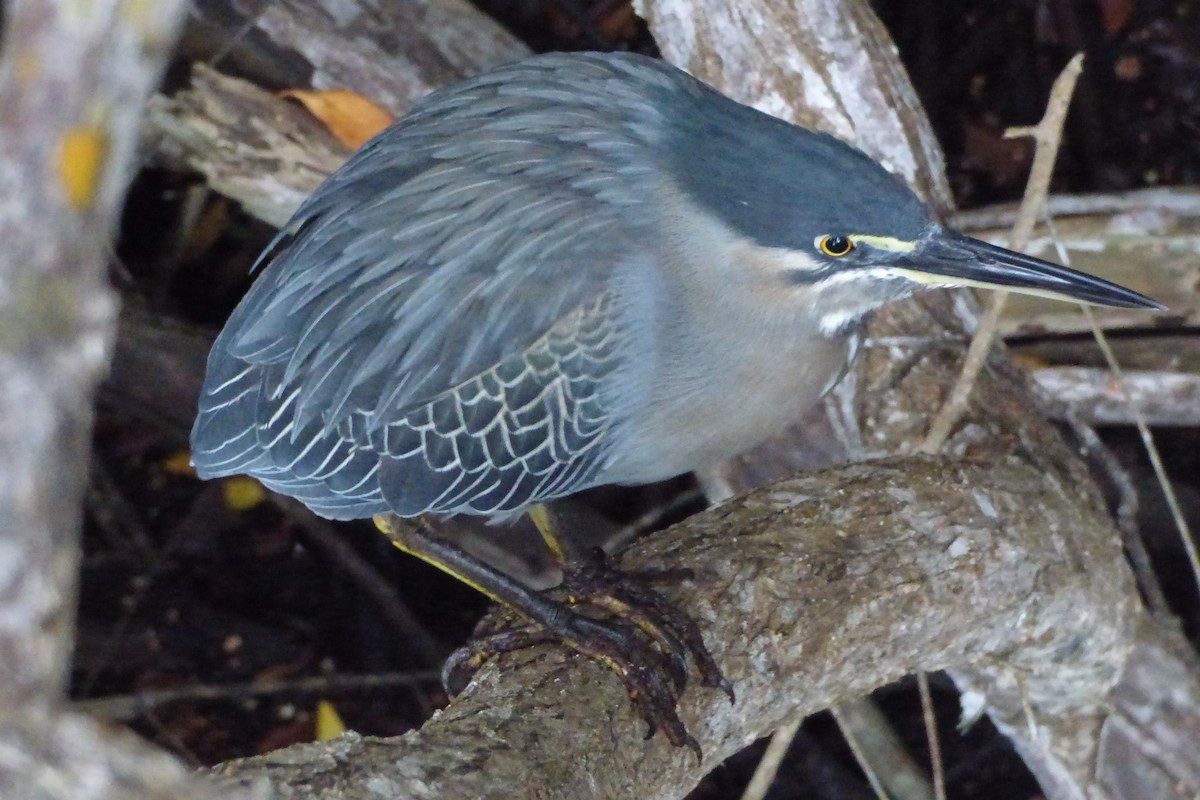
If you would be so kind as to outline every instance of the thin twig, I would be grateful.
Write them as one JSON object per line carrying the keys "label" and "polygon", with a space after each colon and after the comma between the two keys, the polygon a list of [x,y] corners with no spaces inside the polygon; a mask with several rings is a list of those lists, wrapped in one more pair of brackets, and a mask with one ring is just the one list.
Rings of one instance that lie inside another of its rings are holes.
{"label": "thin twig", "polygon": [[291,521],[301,527],[310,541],[330,558],[372,598],[382,614],[406,640],[423,664],[430,666],[440,664],[446,655],[446,650],[398,596],[395,587],[379,575],[378,571],[351,546],[342,533],[334,529],[333,525],[318,518],[295,500],[272,494],[271,499]]}
{"label": "thin twig", "polygon": [[71,704],[73,709],[109,719],[128,720],[166,704],[178,702],[221,701],[284,694],[328,693],[401,686],[418,687],[431,684],[440,684],[440,670],[424,670],[363,675],[321,675],[292,680],[284,680],[267,683],[242,683],[222,685],[199,684],[77,701]]}
{"label": "thin twig", "polygon": [[834,708],[839,725],[848,742],[853,738],[852,749],[865,773],[875,773],[886,796],[892,800],[934,800],[934,793],[925,771],[900,740],[893,727],[870,696],[858,696],[840,701]]}
{"label": "thin twig", "polygon": [[[1193,535],[1166,471],[1158,448],[1141,409],[1129,399],[1129,410],[1169,509],[1188,558],[1196,585],[1200,589],[1200,559]],[[1113,351],[1106,335],[1101,328],[1091,308],[1084,304],[1079,304],[1088,321],[1095,339],[1102,352],[1119,390],[1127,398],[1131,398],[1126,387],[1125,375]],[[1053,238],[1059,258],[1065,266],[1069,266],[1069,253],[1055,234]]]}
{"label": "thin twig", "polygon": [[707,499],[705,493],[699,489],[689,489],[677,494],[664,503],[651,508],[634,520],[618,528],[606,541],[606,548],[616,552],[622,550],[635,540],[650,531],[662,526],[663,521],[683,509],[697,504]]}
{"label": "thin twig", "polygon": [[946,800],[945,773],[937,727],[936,716],[934,712],[927,671],[919,670],[917,674],[918,691],[920,695],[925,729],[930,751],[930,763],[933,780],[933,791],[935,800]]}
{"label": "thin twig", "polygon": [[842,734],[861,768],[878,800],[890,800],[879,778],[874,771],[851,726],[845,722],[843,713],[839,704],[835,704],[830,710],[838,724]]}
{"label": "thin twig", "polygon": [[[1030,176],[1009,244],[1012,249],[1021,250],[1027,245],[1048,193],[1050,180],[1072,94],[1082,69],[1083,57],[1081,53],[1073,57],[1054,82],[1045,114],[1036,127],[1006,130],[1006,136],[1031,135],[1035,138],[1036,148]],[[918,449],[920,453],[933,454],[941,450],[951,431],[966,410],[972,389],[996,338],[1007,292],[997,291],[992,297],[969,347],[962,370],[947,400],[932,421],[928,434]]]}
{"label": "thin twig", "polygon": [[780,767],[798,731],[803,720],[798,719],[775,731],[740,800],[763,800],[774,781]]}

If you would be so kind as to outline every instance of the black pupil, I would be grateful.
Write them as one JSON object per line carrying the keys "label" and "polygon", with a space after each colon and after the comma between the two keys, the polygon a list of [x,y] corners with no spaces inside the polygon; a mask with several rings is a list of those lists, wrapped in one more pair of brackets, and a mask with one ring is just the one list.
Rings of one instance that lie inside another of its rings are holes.
{"label": "black pupil", "polygon": [[849,251],[851,245],[847,237],[841,236],[832,236],[827,239],[826,244],[827,251],[835,255],[842,255]]}

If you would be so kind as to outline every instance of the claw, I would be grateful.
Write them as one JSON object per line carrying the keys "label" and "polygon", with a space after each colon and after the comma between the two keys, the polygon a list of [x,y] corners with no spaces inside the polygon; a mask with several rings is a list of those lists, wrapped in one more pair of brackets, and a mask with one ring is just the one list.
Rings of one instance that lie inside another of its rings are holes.
{"label": "claw", "polygon": [[702,753],[697,740],[688,733],[675,707],[687,684],[689,655],[695,661],[704,687],[721,689],[733,703],[734,691],[707,649],[696,623],[647,584],[691,580],[691,570],[681,568],[645,570],[625,574],[611,567],[599,549],[582,561],[567,565],[562,585],[546,594],[561,606],[562,614],[553,613],[538,622],[529,621],[517,608],[489,614],[476,630],[476,639],[450,656],[443,670],[443,681],[451,695],[467,685],[471,677],[490,657],[526,647],[558,641],[612,669],[624,682],[630,699],[647,725],[647,740],[660,730],[673,745],[689,747],[701,761]]}
{"label": "claw", "polygon": [[487,632],[478,636],[466,645],[455,650],[444,663],[441,676],[443,686],[450,697],[456,696],[464,690],[474,675],[487,661],[502,654],[543,644],[555,643],[559,640],[555,635],[543,629],[528,625],[517,628]]}

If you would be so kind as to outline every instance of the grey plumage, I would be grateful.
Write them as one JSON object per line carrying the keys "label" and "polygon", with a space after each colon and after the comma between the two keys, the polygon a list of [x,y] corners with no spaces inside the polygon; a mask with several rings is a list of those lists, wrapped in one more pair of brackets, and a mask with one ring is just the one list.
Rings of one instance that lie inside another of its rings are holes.
{"label": "grey plumage", "polygon": [[[214,344],[192,441],[194,462],[201,477],[244,473],[332,518],[358,518],[389,511],[408,516],[428,511],[502,515],[597,484],[646,481],[705,466],[758,442],[817,400],[845,368],[855,323],[871,308],[914,291],[912,252],[942,234],[917,198],[870,158],[831,137],[806,131],[730,101],[673,67],[631,54],[559,54],[524,60],[433,94],[352,157],[309,198],[263,257],[264,269]],[[852,257],[840,261],[821,255],[814,240],[822,234],[866,235]]]}
{"label": "grey plumage", "polygon": [[[367,145],[306,202],[266,256],[269,262],[215,344],[193,439],[193,457],[201,476],[248,473],[328,516],[349,519],[392,510],[491,513],[516,511],[534,499],[571,492],[592,479],[602,461],[607,420],[602,382],[616,366],[617,342],[605,293],[617,263],[631,254],[640,223],[630,191],[649,173],[630,153],[650,147],[656,113],[644,97],[628,94],[622,60],[548,58],[512,66],[428,97],[397,125]],[[627,127],[625,138],[612,142],[583,112],[605,106]]]}

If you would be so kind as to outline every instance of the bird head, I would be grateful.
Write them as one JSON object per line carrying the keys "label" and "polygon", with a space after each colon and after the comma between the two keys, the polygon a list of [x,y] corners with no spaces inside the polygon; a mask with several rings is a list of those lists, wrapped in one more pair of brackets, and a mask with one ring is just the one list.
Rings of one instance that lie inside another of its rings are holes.
{"label": "bird head", "polygon": [[928,288],[967,287],[997,289],[1104,306],[1161,310],[1163,306],[1141,294],[1087,274],[962,235],[938,223],[930,210],[903,182],[867,154],[829,135],[801,128],[736,103],[708,90],[699,90],[692,107],[678,106],[671,124],[672,175],[691,204],[753,251],[753,260],[773,268],[760,270],[793,287],[793,300],[826,336],[846,331],[877,307]]}
{"label": "bird head", "polygon": [[960,234],[941,225],[929,221],[917,236],[890,236],[886,229],[863,233],[834,231],[814,234],[807,257],[799,260],[805,268],[791,270],[789,277],[810,287],[822,332],[831,334],[852,324],[875,307],[929,288],[968,287],[1005,290],[1063,301],[1075,301],[1099,306],[1163,310],[1163,305],[1136,292],[1094,276]]}

